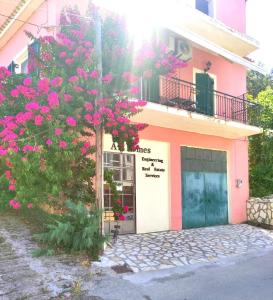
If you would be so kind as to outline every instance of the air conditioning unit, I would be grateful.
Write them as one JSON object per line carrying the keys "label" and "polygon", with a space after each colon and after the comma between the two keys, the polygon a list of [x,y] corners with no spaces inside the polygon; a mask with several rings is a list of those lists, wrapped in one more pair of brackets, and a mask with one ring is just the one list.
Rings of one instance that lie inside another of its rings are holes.
{"label": "air conditioning unit", "polygon": [[169,51],[173,52],[178,58],[186,62],[192,58],[192,48],[188,41],[182,38],[178,38],[172,35],[170,35],[168,41]]}

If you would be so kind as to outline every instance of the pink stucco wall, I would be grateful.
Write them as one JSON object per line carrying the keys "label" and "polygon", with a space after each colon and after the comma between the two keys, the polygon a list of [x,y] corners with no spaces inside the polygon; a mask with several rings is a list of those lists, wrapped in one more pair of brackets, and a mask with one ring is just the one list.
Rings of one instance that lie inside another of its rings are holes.
{"label": "pink stucco wall", "polygon": [[225,24],[234,29],[240,32],[245,33],[246,31],[246,1],[244,0],[215,0],[215,10],[216,18]]}
{"label": "pink stucco wall", "polygon": [[203,71],[207,62],[210,61],[212,64],[209,73],[216,76],[215,90],[235,96],[239,96],[246,92],[246,69],[242,66],[233,63],[225,59],[224,58],[196,48],[193,48],[192,53],[192,59],[187,63],[187,67],[182,69],[178,72],[178,76],[180,79],[192,82],[194,81],[193,74],[193,68]]}
{"label": "pink stucco wall", "polygon": [[[182,228],[182,206],[181,167],[180,147],[183,145],[210,149],[227,151],[228,165],[229,213],[229,222],[232,224],[238,223],[246,221],[246,202],[249,196],[248,173],[248,143],[246,139],[238,140],[234,140],[218,137],[169,129],[152,126],[148,126],[140,135],[141,138],[166,142],[170,144],[170,174],[171,178],[170,182],[171,186],[171,230],[178,230]],[[243,183],[241,188],[236,188],[236,179],[242,179]]]}

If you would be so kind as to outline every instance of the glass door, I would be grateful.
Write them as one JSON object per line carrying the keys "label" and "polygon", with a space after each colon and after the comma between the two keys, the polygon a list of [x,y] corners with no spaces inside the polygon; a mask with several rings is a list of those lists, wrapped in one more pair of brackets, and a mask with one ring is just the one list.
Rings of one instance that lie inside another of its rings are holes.
{"label": "glass door", "polygon": [[[104,169],[113,171],[113,179],[117,184],[117,188],[120,196],[119,199],[121,202],[122,207],[127,206],[128,208],[128,212],[124,213],[125,221],[119,221],[120,229],[120,233],[135,233],[135,176],[135,158],[134,154],[119,153],[109,152],[104,152]],[[117,223],[114,219],[113,204],[113,195],[111,189],[107,183],[104,183],[104,198],[105,220],[105,233],[111,233],[111,231]]]}

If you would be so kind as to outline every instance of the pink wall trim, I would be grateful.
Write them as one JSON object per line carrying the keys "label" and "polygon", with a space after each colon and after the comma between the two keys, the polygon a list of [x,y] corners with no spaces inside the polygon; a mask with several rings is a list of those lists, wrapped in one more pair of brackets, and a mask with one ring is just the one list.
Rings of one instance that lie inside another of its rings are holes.
{"label": "pink wall trim", "polygon": [[[171,222],[170,229],[174,230],[178,230],[182,228],[182,208],[181,201],[182,197],[181,176],[181,166],[180,147],[183,145],[203,148],[227,151],[228,155],[228,170],[229,202],[229,222],[233,224],[246,221],[246,202],[249,196],[248,175],[248,144],[247,140],[232,140],[218,137],[163,128],[153,126],[149,126],[140,134],[140,138],[166,142],[170,143],[170,188],[171,214],[170,218]],[[235,180],[240,178],[243,180],[243,184],[241,188],[236,188]]]}

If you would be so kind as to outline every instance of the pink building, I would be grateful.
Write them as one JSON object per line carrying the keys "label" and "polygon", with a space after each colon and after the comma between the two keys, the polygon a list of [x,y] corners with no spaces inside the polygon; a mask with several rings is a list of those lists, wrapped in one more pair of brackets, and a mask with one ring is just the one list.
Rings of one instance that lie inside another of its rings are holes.
{"label": "pink building", "polygon": [[[104,136],[104,167],[114,170],[115,179],[118,183],[122,202],[131,207],[122,226],[123,233],[138,233],[226,224],[234,224],[246,221],[246,202],[249,196],[248,173],[248,137],[262,132],[250,116],[257,107],[245,99],[246,87],[246,73],[248,69],[262,71],[245,57],[258,47],[257,42],[245,34],[245,0],[232,0],[228,1],[220,0],[175,0],[167,13],[173,17],[164,23],[164,28],[159,31],[158,37],[166,42],[171,50],[187,62],[187,67],[182,69],[172,78],[161,77],[141,82],[141,97],[149,101],[143,112],[134,117],[134,121],[144,122],[150,125],[141,133],[140,150],[135,153],[120,153],[115,149],[109,136]],[[58,24],[58,17],[63,3],[68,1],[38,0],[26,1],[22,0],[4,5],[8,18],[0,17],[0,62],[15,72],[23,72],[27,71],[28,48],[29,40],[25,37],[24,30],[30,31],[37,36],[55,32]],[[105,229],[109,230],[112,225],[111,218],[111,192],[105,184],[104,197],[104,206],[109,216],[105,223]],[[85,7],[83,3],[88,1],[81,1],[81,10]],[[14,17],[27,23],[15,21]]]}

